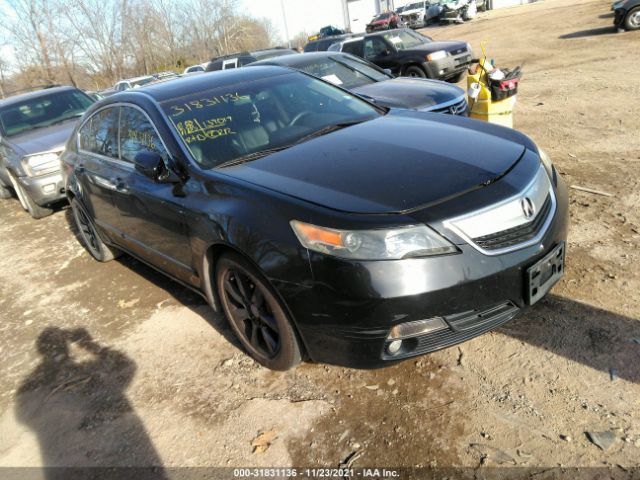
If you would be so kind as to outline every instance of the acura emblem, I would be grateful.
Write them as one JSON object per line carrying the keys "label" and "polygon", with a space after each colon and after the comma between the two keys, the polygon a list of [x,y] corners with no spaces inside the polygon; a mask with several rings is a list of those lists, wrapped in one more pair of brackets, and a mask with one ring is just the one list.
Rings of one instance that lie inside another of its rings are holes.
{"label": "acura emblem", "polygon": [[531,219],[535,214],[535,206],[529,197],[524,197],[521,201],[521,205],[524,215],[526,219]]}

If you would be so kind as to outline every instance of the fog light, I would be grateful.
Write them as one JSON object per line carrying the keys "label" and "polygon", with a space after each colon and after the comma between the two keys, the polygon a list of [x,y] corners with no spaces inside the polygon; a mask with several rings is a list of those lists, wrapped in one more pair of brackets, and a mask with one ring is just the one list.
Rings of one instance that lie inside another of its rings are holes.
{"label": "fog light", "polygon": [[434,317],[434,318],[409,322],[397,325],[392,328],[388,336],[388,340],[395,339],[401,339],[421,335],[443,329],[448,327],[447,323],[440,317]]}
{"label": "fog light", "polygon": [[55,191],[56,184],[47,184],[42,187],[42,191],[45,193],[51,193]]}
{"label": "fog light", "polygon": [[387,351],[389,355],[396,355],[400,350],[402,346],[402,340],[393,340],[387,347]]}

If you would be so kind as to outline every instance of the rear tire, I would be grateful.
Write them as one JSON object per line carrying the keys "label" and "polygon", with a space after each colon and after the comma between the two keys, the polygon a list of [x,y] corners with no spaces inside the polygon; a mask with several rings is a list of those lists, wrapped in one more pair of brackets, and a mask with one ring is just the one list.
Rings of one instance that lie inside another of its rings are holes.
{"label": "rear tire", "polygon": [[636,7],[629,12],[625,18],[624,23],[624,30],[631,31],[640,29],[640,7]]}
{"label": "rear tire", "polygon": [[17,196],[23,208],[35,219],[40,219],[52,214],[53,210],[49,208],[40,206],[32,199],[27,191],[22,187],[17,179],[10,173],[9,177]]}
{"label": "rear tire", "polygon": [[404,71],[404,76],[418,78],[426,78],[427,76],[426,72],[421,68],[417,66],[410,66]]}
{"label": "rear tire", "polygon": [[13,197],[11,190],[7,187],[1,184],[0,185],[0,199],[9,199]]}
{"label": "rear tire", "polygon": [[216,263],[215,278],[218,295],[226,317],[232,329],[249,355],[259,363],[270,369],[284,371],[292,368],[301,362],[302,356],[296,333],[283,305],[275,292],[260,272],[244,258],[235,253],[223,254]]}
{"label": "rear tire", "polygon": [[71,207],[78,232],[87,251],[99,262],[107,262],[116,258],[122,254],[119,250],[104,243],[98,233],[93,222],[90,217],[75,198],[72,198],[70,202]]}

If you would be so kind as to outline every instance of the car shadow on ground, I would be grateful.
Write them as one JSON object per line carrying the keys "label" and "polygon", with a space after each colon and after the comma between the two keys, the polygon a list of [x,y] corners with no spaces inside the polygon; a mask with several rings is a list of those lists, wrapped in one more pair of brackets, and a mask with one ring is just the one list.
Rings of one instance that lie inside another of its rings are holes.
{"label": "car shadow on ground", "polygon": [[612,25],[612,26],[594,28],[575,32],[570,33],[559,36],[558,38],[563,39],[570,39],[587,37],[616,34],[618,33],[616,27]]}
{"label": "car shadow on ground", "polygon": [[602,372],[607,381],[619,378],[640,384],[640,320],[620,315],[563,297],[550,295],[522,316],[502,327],[498,331],[518,340],[541,348],[554,354]]}
{"label": "car shadow on ground", "polygon": [[[167,479],[161,466],[162,462],[142,422],[127,398],[125,392],[136,371],[136,363],[122,352],[96,342],[84,328],[69,330],[47,326],[36,339],[36,348],[41,358],[40,363],[25,379],[16,392],[16,419],[33,431],[37,438],[44,468],[42,474],[47,480],[67,480],[71,478],[101,478],[108,473],[114,475],[109,478]],[[131,470],[127,466],[145,467]]]}
{"label": "car shadow on ground", "polygon": [[[234,347],[244,352],[237,338],[229,326],[222,312],[215,312],[201,295],[175,281],[139,260],[127,254],[124,254],[114,260],[145,280],[165,291],[168,295],[200,316],[208,323]],[[63,210],[70,231],[85,250],[87,255],[91,256],[79,232],[75,222],[72,209],[68,207]]]}

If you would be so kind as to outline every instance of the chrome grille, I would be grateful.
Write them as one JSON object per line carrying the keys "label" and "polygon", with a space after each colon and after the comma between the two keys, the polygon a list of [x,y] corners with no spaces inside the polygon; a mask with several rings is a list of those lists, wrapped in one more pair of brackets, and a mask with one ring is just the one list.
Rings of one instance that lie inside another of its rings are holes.
{"label": "chrome grille", "polygon": [[534,220],[525,224],[498,232],[473,239],[475,243],[485,249],[492,250],[505,248],[526,242],[538,235],[551,209],[552,204],[550,195],[548,195],[540,211]]}
{"label": "chrome grille", "polygon": [[450,105],[445,106],[436,108],[429,111],[436,113],[440,113],[456,115],[468,115],[468,105],[466,99],[463,98],[462,100]]}

